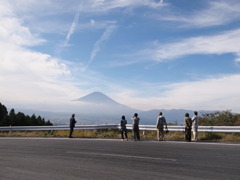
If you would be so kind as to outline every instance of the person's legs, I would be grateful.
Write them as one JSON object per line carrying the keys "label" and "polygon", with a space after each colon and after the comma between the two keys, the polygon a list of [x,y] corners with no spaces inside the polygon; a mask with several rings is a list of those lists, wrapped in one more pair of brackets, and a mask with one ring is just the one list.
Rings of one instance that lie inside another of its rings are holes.
{"label": "person's legs", "polygon": [[72,138],[73,128],[70,128],[70,131],[69,138]]}
{"label": "person's legs", "polygon": [[161,132],[162,140],[164,141],[165,140],[164,137],[164,130],[162,128]]}
{"label": "person's legs", "polygon": [[122,139],[124,139],[123,132],[123,130],[121,130],[121,135]]}
{"label": "person's legs", "polygon": [[192,139],[194,142],[196,133],[194,126],[192,129],[193,135],[193,139]]}
{"label": "person's legs", "polygon": [[127,140],[128,138],[127,133],[127,129],[125,132],[125,136]]}
{"label": "person's legs", "polygon": [[188,141],[188,129],[185,128],[185,141]]}
{"label": "person's legs", "polygon": [[192,129],[193,135],[193,139],[191,140],[195,141],[196,139],[196,128],[194,126]]}
{"label": "person's legs", "polygon": [[197,142],[198,138],[198,127],[196,127],[195,132],[196,130],[195,139]]}
{"label": "person's legs", "polygon": [[164,136],[164,131],[163,133],[164,129],[163,126],[160,126],[158,130],[158,141],[163,140]]}
{"label": "person's legs", "polygon": [[135,125],[133,128],[133,135],[135,142],[137,140],[136,129]]}
{"label": "person's legs", "polygon": [[160,129],[157,129],[157,140],[160,141]]}
{"label": "person's legs", "polygon": [[187,134],[188,137],[187,139],[190,143],[191,141],[191,129],[188,129],[187,132],[188,136]]}
{"label": "person's legs", "polygon": [[139,127],[135,128],[137,129],[137,140],[140,140]]}

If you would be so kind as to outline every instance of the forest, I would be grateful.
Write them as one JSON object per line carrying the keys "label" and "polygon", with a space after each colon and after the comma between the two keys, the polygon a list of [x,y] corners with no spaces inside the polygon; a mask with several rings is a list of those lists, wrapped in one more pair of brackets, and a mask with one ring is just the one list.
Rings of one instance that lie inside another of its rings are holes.
{"label": "forest", "polygon": [[1,102],[0,105],[0,126],[49,126],[54,125],[48,120],[49,121],[45,121],[45,119],[40,116],[36,116],[34,113],[32,116],[26,115],[25,114],[21,112],[15,113],[15,110],[13,109],[12,108],[8,114],[8,112],[7,108]]}

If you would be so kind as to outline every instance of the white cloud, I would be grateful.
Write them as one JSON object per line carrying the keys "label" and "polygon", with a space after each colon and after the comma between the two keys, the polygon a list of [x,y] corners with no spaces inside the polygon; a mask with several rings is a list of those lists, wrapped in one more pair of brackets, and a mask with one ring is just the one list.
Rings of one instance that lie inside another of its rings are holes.
{"label": "white cloud", "polygon": [[[21,21],[19,20],[13,16],[11,11],[9,10],[6,11],[3,11],[3,13],[0,13],[0,19],[1,23],[0,32],[0,42],[4,42],[12,45],[23,46],[31,46],[40,44],[46,41],[40,38],[36,35],[32,34],[28,28],[23,26],[22,25]],[[1,5],[0,4],[0,9],[2,9]]]}
{"label": "white cloud", "polygon": [[[66,79],[70,76],[70,71],[66,65],[60,62],[60,60],[54,58],[48,55],[13,46],[8,46],[8,50],[6,50],[0,54],[0,76],[2,77],[0,80],[1,99],[13,100],[25,102],[28,101],[33,101],[37,102],[49,99],[50,100],[56,99],[59,95],[63,95],[68,96],[67,91],[68,87],[65,86],[72,83],[67,83]],[[3,48],[4,44],[1,44],[0,47]],[[77,91],[77,89],[74,90]]]}
{"label": "white cloud", "polygon": [[182,57],[187,55],[200,54],[219,54],[232,53],[238,56],[240,52],[240,29],[229,31],[219,34],[220,35],[206,36],[202,36],[190,38],[185,39],[180,41],[167,44],[159,44],[157,48],[153,50],[149,50],[152,54],[152,58],[157,61],[162,61],[174,59]]}
{"label": "white cloud", "polygon": [[192,17],[193,18],[186,18],[185,21],[186,22],[195,26],[205,27],[206,26],[222,25],[227,24],[230,22],[232,22],[239,19],[240,17],[240,11],[239,13],[240,6],[239,1],[235,0],[231,0],[229,1],[215,1],[209,2],[210,4],[209,3],[210,6],[206,9],[195,13]]}
{"label": "white cloud", "polygon": [[191,82],[185,82],[169,84],[162,85],[156,84],[149,84],[143,89],[153,96],[146,97],[142,97],[138,94],[147,94],[139,90],[132,90],[132,91],[121,89],[118,95],[121,97],[119,100],[122,104],[125,104],[135,108],[146,110],[155,109],[185,109],[208,110],[225,110],[230,109],[234,112],[240,113],[239,100],[240,102],[240,77],[240,74],[230,75],[217,78],[212,78]]}
{"label": "white cloud", "polygon": [[210,54],[223,55],[221,54],[231,53],[236,56],[235,62],[239,62],[240,48],[240,29],[235,30],[227,31],[216,35],[200,36],[196,37],[192,37],[184,39],[179,39],[178,41],[165,44],[160,43],[155,41],[146,45],[148,48],[139,51],[131,54],[120,55],[118,56],[125,57],[126,61],[122,60],[117,62],[115,61],[110,62],[108,66],[123,66],[138,63],[144,61],[152,61],[161,62],[173,60],[184,57],[184,56],[200,54],[206,55]]}
{"label": "white cloud", "polygon": [[240,14],[239,9],[240,9],[240,5],[238,0],[227,0],[229,1],[222,0],[219,0],[215,1],[208,1],[204,9],[192,11],[191,13],[182,14],[182,12],[178,14],[177,10],[175,9],[167,13],[159,15],[154,15],[160,20],[173,21],[180,22],[184,23],[184,26],[191,27],[207,27],[221,25],[225,25],[229,23],[233,22],[239,19],[240,18]]}
{"label": "white cloud", "polygon": [[[53,103],[68,101],[77,95],[82,93],[78,88],[77,89],[71,81],[71,71],[62,60],[55,58],[50,55],[30,50],[29,48],[45,42],[45,40],[33,34],[28,27],[24,26],[20,20],[16,18],[10,7],[8,10],[0,12],[0,19],[1,23],[0,32],[0,49],[2,50],[0,54],[0,97],[2,102],[12,102],[24,104],[35,104],[47,102]],[[2,9],[2,3],[0,9]]]}

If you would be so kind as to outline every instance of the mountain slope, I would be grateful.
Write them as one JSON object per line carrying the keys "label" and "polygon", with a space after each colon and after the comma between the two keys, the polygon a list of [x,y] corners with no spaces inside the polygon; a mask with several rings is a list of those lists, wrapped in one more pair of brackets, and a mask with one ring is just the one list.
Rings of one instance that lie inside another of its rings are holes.
{"label": "mountain slope", "polygon": [[95,92],[91,93],[85,96],[75,100],[76,101],[81,101],[90,103],[99,104],[109,104],[120,105],[119,103],[110,98],[104,94],[100,92]]}
{"label": "mountain slope", "polygon": [[76,111],[89,118],[92,117],[97,117],[106,119],[110,119],[112,120],[116,118],[118,119],[123,115],[129,115],[135,113],[136,110],[132,108],[125,105],[119,103],[100,92],[94,92],[78,99],[74,100],[78,105],[78,110]]}

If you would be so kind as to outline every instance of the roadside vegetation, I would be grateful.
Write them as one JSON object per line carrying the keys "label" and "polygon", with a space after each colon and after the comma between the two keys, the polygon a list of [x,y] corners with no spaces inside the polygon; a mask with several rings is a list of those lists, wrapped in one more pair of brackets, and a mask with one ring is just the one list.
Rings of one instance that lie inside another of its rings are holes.
{"label": "roadside vegetation", "polygon": [[[53,124],[49,121],[46,122],[45,119],[40,117],[41,116],[36,117],[34,113],[31,117],[27,116],[20,112],[16,114],[14,110],[15,109],[11,109],[9,114],[6,107],[0,103],[0,126],[32,126],[51,125]],[[208,113],[200,115],[199,120],[199,126],[240,126],[240,114],[233,113],[229,110],[227,110],[222,112],[218,112]],[[69,137],[69,130],[62,130],[60,131],[29,131],[19,132],[15,131],[11,132],[0,132],[0,137]],[[73,136],[77,138],[111,138],[120,139],[121,137],[119,130],[74,130]],[[199,132],[199,141],[221,141],[236,142],[240,142],[240,133],[221,133],[203,132]],[[166,140],[177,140],[181,141],[184,140],[184,132],[170,132],[164,136]],[[157,135],[157,131],[140,131],[142,140],[156,140]],[[128,131],[128,135],[129,139],[133,139],[132,135],[132,131]],[[169,124],[170,126],[175,124]]]}
{"label": "roadside vegetation", "polygon": [[[36,131],[14,132],[0,132],[0,137],[59,137],[66,138],[70,135],[68,130],[62,130],[60,131]],[[74,139],[75,138],[106,138],[121,139],[121,135],[119,130],[75,130],[73,134]],[[240,133],[215,133],[199,132],[199,141],[209,141],[228,142],[240,142]],[[179,141],[183,141],[184,139],[184,132],[169,132],[169,133],[165,135],[165,137],[166,141],[171,140]],[[157,131],[140,131],[140,135],[142,140],[156,140],[157,135]],[[128,132],[128,136],[130,140],[133,139],[132,132],[130,129]]]}

